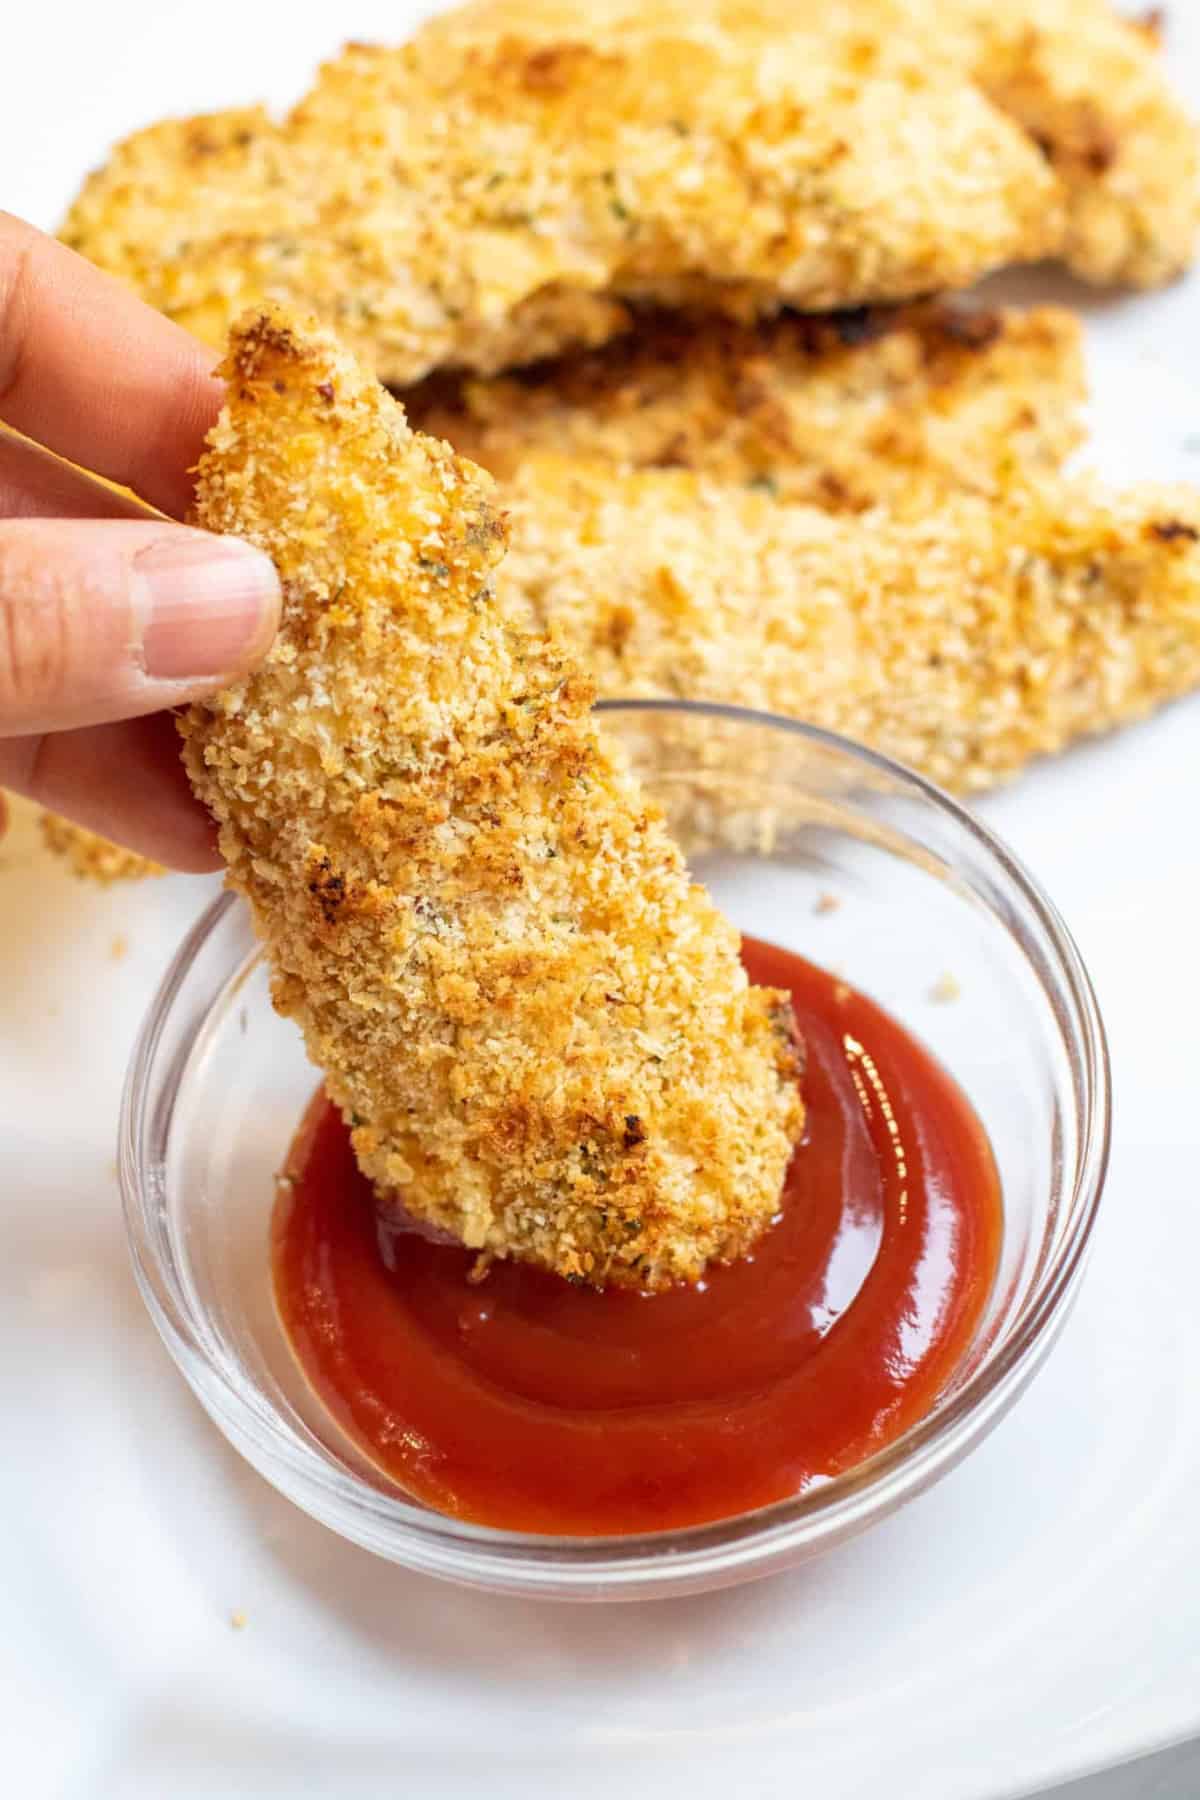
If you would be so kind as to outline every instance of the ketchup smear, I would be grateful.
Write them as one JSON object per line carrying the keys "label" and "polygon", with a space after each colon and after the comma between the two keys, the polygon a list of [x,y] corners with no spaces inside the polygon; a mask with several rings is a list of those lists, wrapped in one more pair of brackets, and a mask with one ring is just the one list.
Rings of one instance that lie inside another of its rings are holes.
{"label": "ketchup smear", "polygon": [[479,1286],[466,1281],[476,1253],[386,1230],[337,1112],[318,1095],[295,1142],[271,1229],[278,1312],[306,1378],[349,1437],[410,1495],[446,1513],[497,1527],[552,1534],[628,1534],[707,1523],[789,1497],[862,1461],[929,1411],[972,1342],[997,1269],[1002,1216],[998,1176],[984,1131],[958,1086],[892,1017],[827,973],[787,952],[747,939],[742,954],[752,980],[790,990],[806,1045],[807,1135],[792,1160],[778,1220],[744,1261],[710,1268],[703,1282],[652,1296],[579,1288],[530,1266],[496,1262]]}

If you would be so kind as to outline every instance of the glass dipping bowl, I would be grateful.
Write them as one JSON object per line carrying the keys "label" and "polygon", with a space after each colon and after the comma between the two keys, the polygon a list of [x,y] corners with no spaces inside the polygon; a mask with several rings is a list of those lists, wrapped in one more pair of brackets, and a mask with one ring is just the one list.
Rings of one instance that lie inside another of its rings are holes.
{"label": "glass dipping bowl", "polygon": [[931,1412],[877,1456],[798,1497],[712,1525],[634,1537],[547,1537],[486,1528],[449,1518],[407,1498],[348,1441],[307,1386],[275,1316],[267,1235],[277,1171],[318,1079],[294,1025],[276,1016],[244,906],[227,894],[205,913],[176,954],[141,1032],[127,1079],[120,1128],[120,1173],[129,1238],[140,1290],[171,1354],[220,1430],[280,1492],[344,1537],[404,1566],[493,1591],[591,1599],[641,1598],[721,1587],[789,1566],[844,1539],[911,1498],[956,1464],[1008,1410],[1049,1351],[1079,1285],[1106,1169],[1110,1082],[1103,1029],[1085,967],[1056,910],[1002,844],[979,822],[922,779],[869,750],[785,719],[705,703],[622,702],[600,710],[685,843],[693,869],[740,928],[835,970],[893,1013],[958,1079],[990,1134],[1006,1209],[999,1272],[974,1343]]}

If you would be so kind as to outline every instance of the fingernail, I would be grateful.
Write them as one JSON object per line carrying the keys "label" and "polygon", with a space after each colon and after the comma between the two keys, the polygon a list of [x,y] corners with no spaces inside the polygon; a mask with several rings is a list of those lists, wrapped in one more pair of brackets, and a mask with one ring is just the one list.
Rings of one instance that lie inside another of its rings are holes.
{"label": "fingernail", "polygon": [[278,619],[279,585],[274,565],[265,554],[239,540],[180,530],[163,537],[138,553],[133,566],[142,588],[143,621],[142,646],[146,674],[155,679],[180,681],[238,675],[268,649]]}

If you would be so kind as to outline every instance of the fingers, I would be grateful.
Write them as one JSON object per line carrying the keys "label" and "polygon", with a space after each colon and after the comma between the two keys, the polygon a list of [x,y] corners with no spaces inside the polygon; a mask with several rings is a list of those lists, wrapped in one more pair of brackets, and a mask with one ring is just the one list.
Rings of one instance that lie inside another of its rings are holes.
{"label": "fingers", "polygon": [[168,707],[237,678],[267,650],[278,618],[278,580],[268,559],[246,545],[154,521],[130,495],[116,494],[67,463],[84,464],[170,514],[182,515],[191,497],[190,473],[221,403],[221,385],[208,373],[214,358],[195,341],[67,249],[0,212],[0,417],[35,443],[0,432],[0,782],[168,866],[201,871],[218,866],[213,824],[189,791]]}
{"label": "fingers", "polygon": [[181,871],[205,872],[220,866],[214,823],[191,792],[180,757],[180,745],[173,717],[162,713],[134,720],[45,736],[0,740],[0,783],[124,846]]}
{"label": "fingers", "polygon": [[33,517],[142,518],[150,516],[148,509],[130,495],[106,486],[32,443],[17,438],[0,428],[0,520]]}
{"label": "fingers", "polygon": [[187,333],[157,313],[79,256],[10,215],[0,212],[0,419],[72,461],[128,487],[167,513],[181,517],[192,493],[189,474],[221,403],[221,386],[210,374],[215,358]]}
{"label": "fingers", "polygon": [[0,737],[74,728],[170,707],[229,683],[262,658],[277,628],[279,581],[269,557],[242,542],[155,520],[58,520],[27,518],[0,523]]}

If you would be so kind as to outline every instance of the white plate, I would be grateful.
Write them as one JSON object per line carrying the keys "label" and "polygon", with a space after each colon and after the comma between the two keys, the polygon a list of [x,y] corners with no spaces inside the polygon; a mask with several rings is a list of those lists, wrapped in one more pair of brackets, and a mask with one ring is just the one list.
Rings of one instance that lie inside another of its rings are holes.
{"label": "white plate", "polygon": [[[80,886],[36,855],[26,826],[0,852],[0,1203],[0,1414],[6,1431],[0,1509],[0,1786],[27,1800],[199,1800],[420,1793],[509,1799],[822,1794],[841,1800],[1002,1800],[1200,1732],[1200,1304],[1200,1102],[1197,1093],[1200,700],[1038,771],[984,807],[1061,905],[1091,965],[1113,1043],[1117,1105],[1115,1162],[1093,1262],[1079,1306],[1047,1368],[1014,1413],[961,1469],[900,1515],[812,1568],[732,1593],[649,1606],[577,1609],[470,1596],[379,1564],[302,1517],[240,1464],[192,1402],[141,1310],[126,1262],[111,1155],[118,1088],[133,1032],[168,955],[211,885],[180,879],[102,894]],[[8,205],[48,225],[109,138],[154,115],[266,94],[283,101],[339,35],[398,35],[409,9],[395,4],[262,8],[215,0],[204,9],[124,2],[101,9],[26,8],[6,23],[0,149]],[[1116,474],[1200,475],[1198,283],[1156,297],[1091,305],[1099,458]],[[1172,8],[1175,68],[1200,101],[1200,7]]]}

